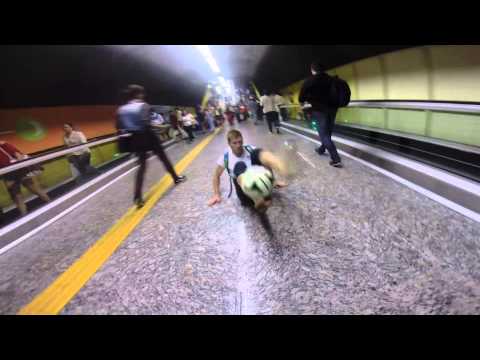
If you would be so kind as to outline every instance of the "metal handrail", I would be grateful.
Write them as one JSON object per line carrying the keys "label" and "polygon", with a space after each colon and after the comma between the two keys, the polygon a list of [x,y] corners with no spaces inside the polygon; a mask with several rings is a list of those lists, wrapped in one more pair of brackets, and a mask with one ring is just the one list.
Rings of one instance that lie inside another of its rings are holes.
{"label": "metal handrail", "polygon": [[1,169],[0,170],[0,176],[22,168],[37,164],[72,153],[76,152],[79,148],[91,147],[99,145],[106,143],[113,142],[117,140],[121,137],[127,137],[131,134],[123,134],[118,136],[113,136],[105,139],[97,140],[92,141],[81,144],[47,154],[37,156],[16,162]]}
{"label": "metal handrail", "polygon": [[360,107],[381,108],[400,109],[423,110],[466,113],[480,113],[480,104],[468,104],[456,103],[440,102],[408,101],[352,101],[349,105],[349,107]]}
{"label": "metal handrail", "polygon": [[[351,101],[348,107],[380,108],[383,109],[407,109],[414,110],[437,111],[464,113],[480,113],[480,104],[468,104],[456,103],[440,102],[408,101]],[[288,108],[299,107],[304,108],[301,104],[293,104],[291,105],[283,105],[279,107]]]}

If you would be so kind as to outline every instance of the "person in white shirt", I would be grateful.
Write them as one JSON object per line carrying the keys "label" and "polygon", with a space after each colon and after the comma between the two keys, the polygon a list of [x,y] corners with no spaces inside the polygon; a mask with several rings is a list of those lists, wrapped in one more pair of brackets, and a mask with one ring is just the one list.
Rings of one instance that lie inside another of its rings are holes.
{"label": "person in white shirt", "polygon": [[[213,184],[214,196],[209,200],[208,205],[212,206],[221,202],[220,185],[220,179],[222,174],[226,169],[235,186],[236,192],[242,206],[249,206],[261,212],[265,212],[272,204],[271,191],[274,187],[279,188],[287,186],[285,182],[273,179],[273,170],[284,176],[288,174],[286,164],[270,152],[250,145],[243,145],[243,137],[240,131],[233,129],[228,132],[227,137],[229,148],[219,157],[213,180]],[[259,190],[255,194],[255,187]]]}
{"label": "person in white shirt", "polygon": [[[98,170],[90,165],[91,157],[91,152],[88,146],[83,146],[78,148],[78,150],[67,156],[68,161],[77,169],[81,176],[84,177],[88,175],[93,175],[98,173]],[[64,144],[69,147],[77,146],[82,144],[86,144],[87,140],[84,134],[80,131],[74,130],[74,126],[70,123],[64,123],[64,130],[65,133],[64,138]]]}
{"label": "person in white shirt", "polygon": [[260,103],[263,108],[263,111],[266,117],[268,124],[269,130],[273,135],[273,128],[272,124],[274,124],[277,130],[277,134],[280,134],[279,113],[279,105],[283,104],[283,98],[280,96],[275,94],[275,92],[271,91],[268,96],[266,94],[260,98]]}
{"label": "person in white shirt", "polygon": [[191,143],[195,138],[193,134],[193,128],[196,123],[196,121],[193,115],[189,112],[183,112],[182,115],[182,120],[183,126],[185,130],[188,134],[189,136],[189,140],[188,138],[187,143]]}
{"label": "person in white shirt", "polygon": [[151,109],[150,108],[151,114],[151,125],[153,126],[157,126],[164,125],[165,123],[165,121],[162,115],[156,112],[155,110]]}

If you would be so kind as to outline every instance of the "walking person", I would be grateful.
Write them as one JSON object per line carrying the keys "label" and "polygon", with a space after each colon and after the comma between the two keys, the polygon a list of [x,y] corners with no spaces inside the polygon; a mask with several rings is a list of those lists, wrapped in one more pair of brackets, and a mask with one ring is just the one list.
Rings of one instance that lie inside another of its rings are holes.
{"label": "walking person", "polygon": [[208,124],[209,132],[213,132],[215,129],[215,124],[214,117],[212,109],[208,108],[205,111],[205,116]]}
{"label": "walking person", "polygon": [[176,132],[178,132],[178,133],[182,139],[187,139],[188,135],[182,127],[180,122],[177,116],[177,112],[172,110],[169,114],[169,118],[172,129],[172,134],[173,134],[172,138],[175,138],[177,134]]}
{"label": "walking person", "polygon": [[269,130],[273,135],[273,127],[274,125],[277,131],[277,134],[280,134],[279,111],[279,105],[282,105],[283,100],[280,96],[276,95],[274,91],[270,91],[268,95],[269,96],[265,95],[261,97],[260,102],[263,108],[263,111],[266,117],[268,124]]}
{"label": "walking person", "polygon": [[299,100],[301,104],[307,102],[312,105],[310,112],[312,120],[316,122],[320,140],[322,144],[316,151],[319,155],[323,155],[327,149],[331,158],[330,165],[339,168],[344,167],[335,145],[331,138],[333,131],[338,107],[332,106],[331,93],[333,78],[323,71],[324,67],[320,62],[316,62],[311,65],[312,78],[305,80],[299,95]]}
{"label": "walking person", "polygon": [[145,102],[146,94],[145,90],[142,86],[136,85],[129,85],[126,91],[128,102],[117,110],[117,127],[120,132],[127,132],[131,134],[131,150],[136,153],[140,164],[136,177],[134,196],[134,201],[138,208],[143,207],[145,203],[142,194],[142,188],[146,169],[147,151],[153,151],[164,165],[166,169],[170,174],[175,185],[185,181],[187,177],[178,175],[167,156],[158,138],[151,128],[149,104]]}
{"label": "walking person", "polygon": [[[37,195],[44,203],[50,202],[50,199],[46,192],[40,186],[36,178],[37,174],[40,170],[34,170],[34,168],[39,169],[42,167],[33,165],[33,166],[27,167],[12,171],[1,176],[1,178],[4,182],[10,196],[15,203],[22,216],[27,214],[27,207],[21,192],[21,185],[25,186],[30,192]],[[1,140],[0,142],[0,168],[2,168],[12,164],[18,161],[24,160],[29,157],[24,154],[14,146]]]}

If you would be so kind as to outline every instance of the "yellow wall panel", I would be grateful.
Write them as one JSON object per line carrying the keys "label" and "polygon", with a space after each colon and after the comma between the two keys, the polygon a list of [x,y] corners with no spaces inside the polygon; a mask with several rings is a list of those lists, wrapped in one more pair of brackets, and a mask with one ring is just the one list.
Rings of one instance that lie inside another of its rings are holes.
{"label": "yellow wall panel", "polygon": [[386,80],[388,84],[388,93],[386,98],[392,100],[429,100],[429,73],[424,48],[413,48],[384,55],[385,71]]}
{"label": "yellow wall panel", "polygon": [[430,50],[433,66],[433,92],[434,100],[441,101],[465,101],[480,102],[480,46],[476,45],[448,45],[446,46],[432,46]]}
{"label": "yellow wall panel", "polygon": [[336,74],[341,78],[348,82],[349,85],[351,90],[351,99],[358,99],[357,88],[356,80],[354,76],[354,70],[352,65],[348,63],[348,65],[343,66],[336,69]]}
{"label": "yellow wall panel", "polygon": [[383,76],[379,57],[373,57],[358,62],[354,64],[357,76],[358,86],[358,96],[359,100],[378,100],[385,99],[386,95],[384,89]]}

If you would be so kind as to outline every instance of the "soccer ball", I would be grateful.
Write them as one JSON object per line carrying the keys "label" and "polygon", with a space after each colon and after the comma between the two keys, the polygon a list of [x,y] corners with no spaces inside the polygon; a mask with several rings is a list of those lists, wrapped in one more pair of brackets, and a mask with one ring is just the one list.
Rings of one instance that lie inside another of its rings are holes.
{"label": "soccer ball", "polygon": [[241,187],[244,193],[248,196],[254,201],[258,199],[263,198],[270,196],[273,190],[273,176],[272,172],[268,169],[262,166],[252,166],[245,171],[242,175]]}

